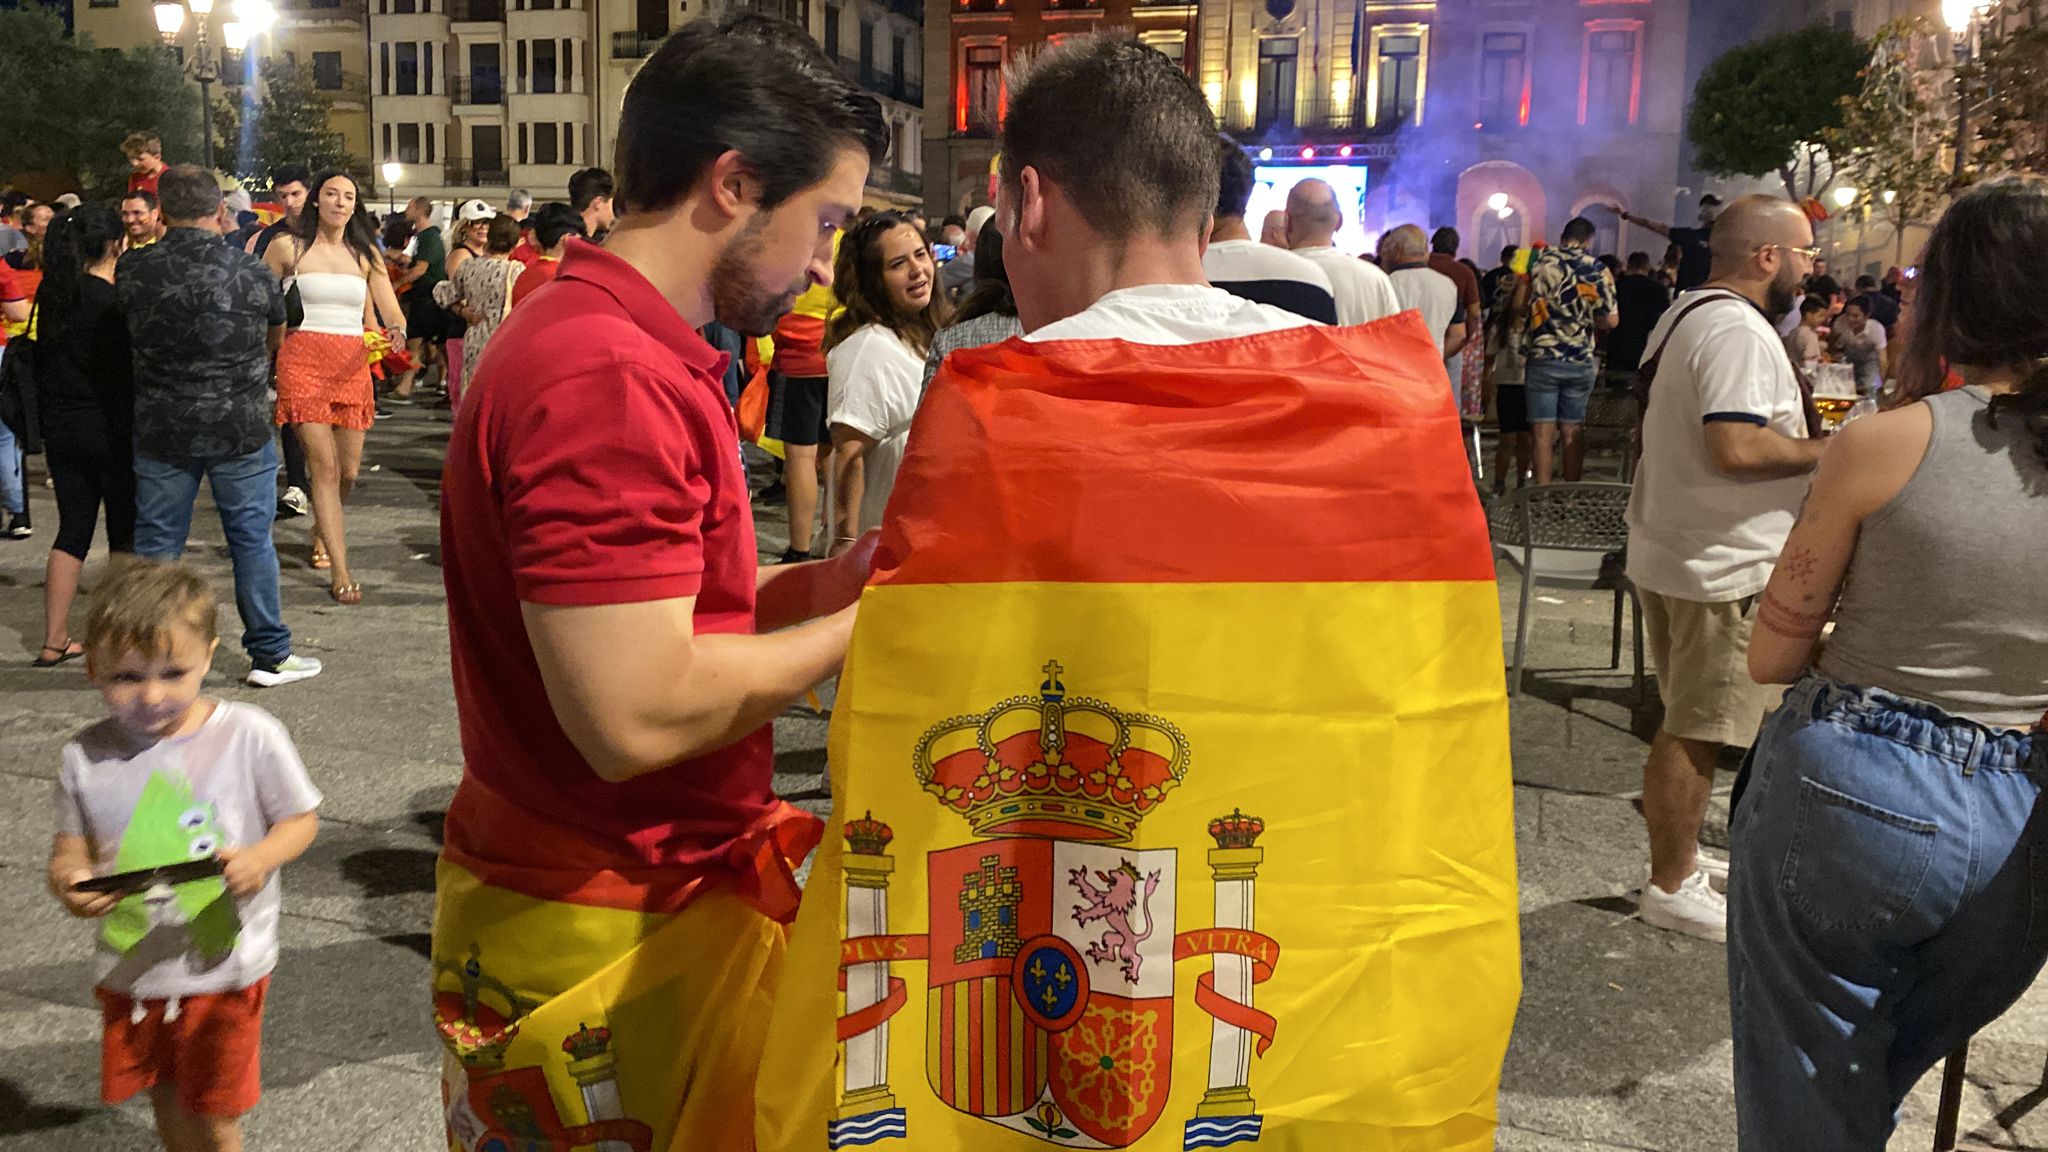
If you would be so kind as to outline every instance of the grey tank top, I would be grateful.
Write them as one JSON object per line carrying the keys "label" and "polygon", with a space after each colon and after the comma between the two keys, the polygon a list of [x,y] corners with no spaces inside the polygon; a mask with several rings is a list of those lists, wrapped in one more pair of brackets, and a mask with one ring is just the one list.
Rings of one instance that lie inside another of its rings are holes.
{"label": "grey tank top", "polygon": [[1832,678],[1916,699],[1995,728],[2029,728],[2048,710],[2048,468],[2018,419],[2008,416],[1993,425],[1985,392],[1971,387],[1928,398],[1933,427],[1926,455],[1900,494],[1865,520],[1818,670]]}

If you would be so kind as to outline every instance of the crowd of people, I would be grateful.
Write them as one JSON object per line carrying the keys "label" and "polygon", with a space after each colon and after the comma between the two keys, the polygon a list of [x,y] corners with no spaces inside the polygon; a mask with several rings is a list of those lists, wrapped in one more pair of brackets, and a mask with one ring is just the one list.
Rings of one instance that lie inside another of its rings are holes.
{"label": "crowd of people", "polygon": [[[1453,228],[1388,227],[1364,260],[1336,248],[1346,209],[1327,182],[1301,180],[1255,241],[1246,220],[1253,170],[1175,63],[1129,38],[1089,35],[1052,49],[1011,95],[996,205],[940,220],[861,207],[864,179],[890,142],[882,112],[791,25],[752,14],[685,25],[648,60],[624,98],[616,173],[578,172],[565,202],[460,203],[445,234],[431,200],[376,221],[348,173],[279,169],[276,221],[243,220],[210,171],[165,163],[152,136],[131,137],[132,185],[119,203],[10,204],[0,239],[7,386],[35,397],[0,442],[7,535],[30,537],[22,453],[43,452],[58,504],[39,668],[82,658],[110,713],[66,750],[50,886],[75,915],[102,919],[109,1100],[149,1090],[168,1148],[236,1148],[235,1118],[255,1104],[256,1027],[275,954],[276,872],[312,842],[319,793],[274,719],[200,693],[217,645],[211,594],[179,561],[200,483],[209,483],[230,551],[250,685],[278,686],[318,675],[282,618],[275,520],[306,511],[337,603],[366,599],[349,557],[345,509],[381,406],[437,394],[453,419],[442,496],[443,567],[465,771],[448,813],[432,955],[451,972],[517,921],[577,925],[523,973],[518,949],[494,952],[494,976],[546,1000],[608,996],[605,973],[643,964],[693,1021],[613,1018],[674,1055],[640,1071],[630,1103],[666,1147],[739,1148],[794,898],[785,882],[819,828],[773,795],[769,722],[840,668],[920,406],[959,351],[1011,341],[1119,341],[1141,360],[1154,349],[1401,318],[1467,424],[1490,418],[1515,481],[1580,480],[1589,400],[1604,380],[1631,377],[1646,391],[1625,567],[1642,605],[1664,712],[1644,767],[1644,923],[1728,945],[1741,1147],[1882,1149],[1904,1094],[1944,1053],[2013,1003],[2048,960],[2034,879],[2048,836],[2031,817],[2048,765],[2048,564],[2048,310],[2011,286],[2048,257],[2048,182],[2002,177],[1956,197],[1913,275],[1829,279],[1801,208],[1773,197],[1703,198],[1696,229],[1618,215],[1671,239],[1663,261],[1596,253],[1590,217],[1480,270]],[[133,951],[142,890],[99,889],[149,782],[169,775],[202,806],[223,886],[250,925],[227,953]],[[781,564],[758,568],[734,364],[757,361],[770,396],[765,437],[781,449],[791,534]],[[1888,409],[1826,436],[1805,373],[1833,360]],[[1722,750],[1748,747],[1725,859],[1698,843]],[[464,1069],[495,1067],[523,1041],[456,1013],[436,1020]],[[81,643],[70,628],[82,566],[100,523],[123,563],[95,593]],[[451,1135],[476,1122],[459,1090],[448,1101]]]}

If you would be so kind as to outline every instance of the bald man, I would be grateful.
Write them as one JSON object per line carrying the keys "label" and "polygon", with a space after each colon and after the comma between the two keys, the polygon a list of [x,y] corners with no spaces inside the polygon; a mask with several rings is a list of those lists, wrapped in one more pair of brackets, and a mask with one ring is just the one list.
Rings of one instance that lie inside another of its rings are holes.
{"label": "bald man", "polygon": [[[1446,360],[1458,354],[1466,344],[1469,327],[1476,327],[1478,318],[1469,318],[1464,315],[1456,283],[1428,266],[1428,238],[1419,226],[1410,224],[1391,229],[1382,236],[1379,252],[1380,266],[1388,276],[1400,308],[1419,310]],[[1451,383],[1455,395],[1457,381]]]}
{"label": "bald man", "polygon": [[1335,191],[1326,181],[1310,178],[1298,182],[1289,193],[1285,219],[1286,246],[1321,269],[1330,280],[1336,303],[1337,321],[1340,325],[1364,324],[1402,310],[1387,275],[1384,271],[1334,247],[1334,238],[1344,219]]}
{"label": "bald man", "polygon": [[1658,357],[1652,398],[1643,420],[1643,456],[1628,511],[1628,574],[1641,595],[1647,642],[1666,712],[1644,768],[1643,809],[1650,839],[1650,877],[1640,904],[1643,922],[1719,943],[1726,937],[1726,862],[1703,855],[1697,842],[1722,747],[1751,745],[1764,715],[1783,693],[1750,681],[1746,660],[1756,602],[1773,572],[1824,448],[1794,368],[1771,321],[1793,307],[1815,257],[1811,224],[1797,205],[1780,197],[1752,196],[1734,202],[1717,220],[1712,239],[1713,262],[1710,282],[1679,297],[1648,340]]}

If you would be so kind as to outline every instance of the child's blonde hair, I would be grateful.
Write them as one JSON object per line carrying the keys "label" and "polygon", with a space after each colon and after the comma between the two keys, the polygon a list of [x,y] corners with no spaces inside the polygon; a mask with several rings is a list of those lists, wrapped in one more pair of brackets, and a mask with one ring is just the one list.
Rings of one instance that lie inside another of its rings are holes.
{"label": "child's blonde hair", "polygon": [[99,587],[87,620],[85,640],[88,672],[98,675],[107,664],[132,651],[154,659],[170,648],[170,630],[177,625],[191,629],[209,648],[217,638],[215,594],[195,572],[179,563],[132,559],[117,561]]}

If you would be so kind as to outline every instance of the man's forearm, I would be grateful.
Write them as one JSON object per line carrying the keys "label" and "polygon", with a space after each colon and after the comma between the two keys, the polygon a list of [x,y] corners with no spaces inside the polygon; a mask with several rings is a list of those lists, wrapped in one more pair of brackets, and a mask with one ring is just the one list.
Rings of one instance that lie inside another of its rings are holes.
{"label": "man's forearm", "polygon": [[614,782],[635,778],[729,746],[771,722],[809,690],[835,673],[842,663],[853,626],[855,611],[849,608],[808,623],[766,635],[722,634],[697,636],[687,673],[673,692],[664,695],[671,708],[663,714],[642,716],[634,732],[616,733],[605,744],[603,762],[585,752],[599,776]]}
{"label": "man's forearm", "polygon": [[1709,456],[1719,471],[1737,480],[1774,480],[1808,475],[1817,467],[1826,447],[1825,440],[1796,439],[1766,428],[1759,428],[1733,446],[1717,450],[1710,446]]}

